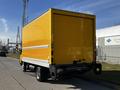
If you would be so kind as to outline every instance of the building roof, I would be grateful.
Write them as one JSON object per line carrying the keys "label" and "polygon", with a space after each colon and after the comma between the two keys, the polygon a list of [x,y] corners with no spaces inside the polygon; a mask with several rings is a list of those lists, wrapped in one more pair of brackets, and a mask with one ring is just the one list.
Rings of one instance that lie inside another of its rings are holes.
{"label": "building roof", "polygon": [[120,25],[116,25],[118,26],[114,26],[101,29],[96,30],[96,37],[102,37],[111,36],[120,35]]}

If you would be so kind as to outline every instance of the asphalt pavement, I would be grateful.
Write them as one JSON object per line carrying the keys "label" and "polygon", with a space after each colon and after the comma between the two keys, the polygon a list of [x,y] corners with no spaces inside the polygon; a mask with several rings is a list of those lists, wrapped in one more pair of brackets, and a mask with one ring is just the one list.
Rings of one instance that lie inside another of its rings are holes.
{"label": "asphalt pavement", "polygon": [[113,89],[107,86],[99,84],[100,83],[90,82],[92,81],[85,80],[81,78],[75,78],[75,77],[59,81],[55,81],[49,80],[46,82],[39,82],[36,80],[35,73],[33,72],[22,72],[22,68],[19,64],[17,59],[6,57],[0,57],[0,90],[116,90],[114,89]]}

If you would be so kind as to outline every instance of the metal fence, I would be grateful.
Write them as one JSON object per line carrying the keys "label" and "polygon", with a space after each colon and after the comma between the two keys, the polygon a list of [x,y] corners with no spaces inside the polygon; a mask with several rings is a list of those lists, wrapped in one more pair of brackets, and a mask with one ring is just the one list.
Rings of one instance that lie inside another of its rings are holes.
{"label": "metal fence", "polygon": [[120,45],[105,45],[105,37],[100,38],[98,40],[97,53],[97,60],[101,62],[105,62],[113,64],[120,64]]}

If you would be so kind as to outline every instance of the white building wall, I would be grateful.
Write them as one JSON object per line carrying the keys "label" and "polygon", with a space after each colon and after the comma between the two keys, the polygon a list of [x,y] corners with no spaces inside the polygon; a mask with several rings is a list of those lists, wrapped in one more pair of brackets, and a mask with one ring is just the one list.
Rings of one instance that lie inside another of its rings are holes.
{"label": "white building wall", "polygon": [[97,30],[96,34],[97,40],[98,43],[96,44],[98,48],[97,50],[98,52],[97,56],[97,60],[104,62],[105,62],[113,64],[120,64],[120,25],[116,26],[115,26],[102,29]]}

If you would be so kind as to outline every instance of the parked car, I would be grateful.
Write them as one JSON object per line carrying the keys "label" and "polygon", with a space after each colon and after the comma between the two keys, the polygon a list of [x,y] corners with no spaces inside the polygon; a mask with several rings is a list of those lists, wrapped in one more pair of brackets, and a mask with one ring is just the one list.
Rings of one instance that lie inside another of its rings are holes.
{"label": "parked car", "polygon": [[5,46],[1,46],[0,51],[0,56],[6,57],[7,50]]}

